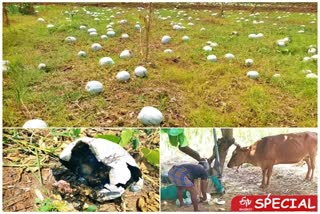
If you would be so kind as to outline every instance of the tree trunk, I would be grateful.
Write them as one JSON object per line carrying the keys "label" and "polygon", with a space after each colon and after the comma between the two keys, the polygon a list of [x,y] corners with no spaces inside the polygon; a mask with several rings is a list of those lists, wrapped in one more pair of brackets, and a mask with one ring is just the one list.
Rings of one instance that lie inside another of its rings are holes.
{"label": "tree trunk", "polygon": [[2,7],[3,13],[3,20],[4,26],[9,26],[10,24],[8,16],[8,12],[6,8],[6,4],[4,2],[3,5],[3,9]]}
{"label": "tree trunk", "polygon": [[[226,129],[222,128],[221,130],[222,134],[222,138],[219,138],[218,141],[218,148],[220,160],[220,163],[221,175],[222,177],[224,165],[227,154],[229,148],[235,141],[233,137],[233,129]],[[216,158],[215,147],[214,145],[212,157],[211,156],[208,161],[210,165],[214,160]],[[215,174],[214,169],[212,169],[211,174]]]}
{"label": "tree trunk", "polygon": [[225,3],[221,2],[220,7],[220,16],[222,17],[224,14],[224,4]]}
{"label": "tree trunk", "polygon": [[257,6],[257,3],[253,3],[253,8],[251,10],[251,14],[254,14],[256,10]]}
{"label": "tree trunk", "polygon": [[150,42],[151,32],[150,33],[151,29],[152,16],[153,10],[152,3],[149,3],[148,10],[148,14],[145,18],[146,34],[146,45],[145,43],[146,47],[145,58],[145,62],[148,63],[149,59],[150,46]]}

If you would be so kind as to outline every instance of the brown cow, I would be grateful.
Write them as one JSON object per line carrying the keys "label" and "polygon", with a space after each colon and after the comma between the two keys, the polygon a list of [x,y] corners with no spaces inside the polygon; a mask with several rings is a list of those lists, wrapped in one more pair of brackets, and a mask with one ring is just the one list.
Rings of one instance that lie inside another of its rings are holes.
{"label": "brown cow", "polygon": [[308,166],[308,170],[306,175],[305,180],[312,180],[314,172],[315,166],[315,161],[317,149],[317,133],[311,132],[305,132],[299,133],[284,134],[273,136],[265,137],[248,147],[242,147],[236,144],[237,147],[234,151],[230,160],[228,164],[228,168],[237,167],[241,166],[244,163],[248,163],[261,167],[262,171],[262,181],[261,188],[265,188],[269,185],[270,179],[272,173],[273,165],[278,164],[291,164],[296,163],[302,160],[305,160]]}

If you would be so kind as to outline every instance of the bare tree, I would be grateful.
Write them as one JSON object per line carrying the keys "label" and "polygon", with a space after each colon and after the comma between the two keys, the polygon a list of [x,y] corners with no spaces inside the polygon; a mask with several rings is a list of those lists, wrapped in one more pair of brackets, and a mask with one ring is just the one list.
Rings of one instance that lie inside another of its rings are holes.
{"label": "bare tree", "polygon": [[222,17],[224,14],[224,5],[225,7],[224,2],[221,2],[220,5],[220,16]]}
{"label": "bare tree", "polygon": [[254,14],[256,10],[257,6],[257,3],[253,3],[253,6],[251,10],[251,14]]}
{"label": "bare tree", "polygon": [[[224,165],[228,150],[231,145],[235,143],[235,140],[233,136],[233,129],[222,128],[221,130],[222,134],[222,138],[219,138],[218,141],[218,147],[220,162],[221,175],[222,177]],[[216,144],[213,149],[213,153],[211,157],[210,157],[208,161],[210,165],[216,158],[216,154],[215,150],[216,148]]]}
{"label": "bare tree", "polygon": [[153,11],[153,7],[152,3],[149,3],[148,8],[148,13],[144,19],[145,24],[146,28],[146,32],[145,49],[145,62],[147,63],[149,59],[150,43],[151,31],[152,17]]}
{"label": "bare tree", "polygon": [[3,15],[3,20],[4,26],[9,26],[10,24],[8,16],[8,12],[6,8],[7,4],[5,3],[3,3],[3,9],[2,7]]}

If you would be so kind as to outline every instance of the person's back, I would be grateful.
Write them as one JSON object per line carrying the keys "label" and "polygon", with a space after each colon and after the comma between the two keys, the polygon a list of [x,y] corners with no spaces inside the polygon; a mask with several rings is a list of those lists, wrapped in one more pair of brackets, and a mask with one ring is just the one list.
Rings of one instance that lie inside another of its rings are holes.
{"label": "person's back", "polygon": [[200,186],[202,197],[203,195],[202,201],[206,201],[207,200],[207,196],[206,195],[208,182],[207,181],[208,177],[208,173],[202,165],[190,164],[182,164],[180,165],[175,165],[169,170],[168,174],[169,178],[173,184],[175,184],[177,188],[177,193],[180,204],[180,206],[184,206],[183,197],[183,190],[186,190],[190,192],[191,196],[191,200],[194,207],[194,211],[198,211],[198,206],[197,191],[194,184],[194,180],[199,178],[201,179]]}
{"label": "person's back", "polygon": [[208,173],[204,168],[203,166],[195,164],[183,164],[179,165],[179,166],[183,167],[188,170],[189,174],[193,177],[191,177],[192,180],[196,179],[201,178],[201,180],[204,180],[208,178]]}

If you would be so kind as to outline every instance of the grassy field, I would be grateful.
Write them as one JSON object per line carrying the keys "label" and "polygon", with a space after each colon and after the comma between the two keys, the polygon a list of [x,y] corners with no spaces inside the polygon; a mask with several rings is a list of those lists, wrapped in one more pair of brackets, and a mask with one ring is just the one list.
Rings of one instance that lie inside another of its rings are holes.
{"label": "grassy field", "polygon": [[[107,8],[76,5],[41,5],[36,8],[38,12],[37,16],[31,16],[9,13],[10,25],[3,28],[3,58],[10,61],[10,71],[4,73],[3,90],[3,126],[22,126],[27,119],[40,118],[52,126],[143,126],[136,117],[143,106],[154,106],[164,114],[165,120],[162,126],[198,126],[203,127],[214,126],[218,127],[231,126],[289,126],[312,127],[317,126],[317,79],[306,79],[302,70],[308,69],[317,74],[316,62],[302,62],[303,57],[310,56],[307,52],[310,45],[317,45],[317,22],[309,23],[316,19],[316,13],[298,13],[282,11],[262,12],[253,16],[249,11],[225,11],[224,17],[210,15],[220,11],[185,9],[155,9],[151,28],[150,63],[143,63],[145,34],[143,17],[148,11],[135,8]],[[103,83],[104,91],[97,95],[88,94],[85,90],[85,83],[91,80],[97,80]],[[202,50],[208,40],[219,44],[210,54],[215,54],[219,60],[214,63],[206,60],[208,53]],[[114,76],[121,70],[128,70],[132,76],[128,83],[119,83]],[[137,65],[144,65],[148,70],[148,78],[138,78],[134,76],[133,71]],[[106,27],[110,22],[114,22],[115,37],[103,40],[99,37],[106,32]],[[105,56],[111,57],[116,63],[109,67],[99,67],[99,59]],[[78,29],[81,24],[96,28],[98,33],[97,37],[90,37],[86,30]],[[124,48],[133,51],[133,57],[125,60],[118,58]],[[256,70],[261,74],[258,80],[249,79],[245,74],[250,70]],[[276,45],[277,40],[288,37],[292,40],[286,47],[281,48]],[[94,41],[100,43],[104,48],[100,51],[94,52],[89,49]],[[86,15],[84,9],[94,12],[101,12],[98,22],[90,15]],[[171,22],[182,24],[186,29],[179,31],[172,30]],[[168,34],[173,38],[170,44],[161,44],[161,37]],[[263,33],[265,37],[258,39],[249,39],[248,35],[253,33]],[[75,36],[78,40],[73,45],[64,41],[67,36]],[[248,58],[254,59],[254,64],[251,68],[244,66],[244,60]],[[39,71],[37,67],[39,63],[45,63],[48,67],[48,72]],[[236,58],[231,61],[224,60],[225,53],[233,53]],[[76,53],[81,50],[87,51],[87,58],[80,59]],[[143,26],[141,34],[133,28],[137,21]],[[72,18],[64,11],[79,10]],[[130,38],[126,40],[119,39],[122,33],[128,33]],[[184,42],[180,39],[185,35],[190,36],[190,41]],[[117,24],[122,19],[128,19],[128,25]],[[45,26],[50,23],[55,24],[55,28],[48,30]],[[44,18],[46,23],[37,23],[38,16]],[[162,53],[167,48],[174,50],[172,54]],[[254,20],[263,20],[264,24],[253,24]],[[278,78],[271,77],[277,72],[282,76]],[[189,21],[195,26],[188,26]],[[305,33],[298,33],[303,28]],[[239,35],[232,35],[235,30]],[[172,18],[161,19],[168,16]],[[242,17],[242,21],[236,22]]]}

